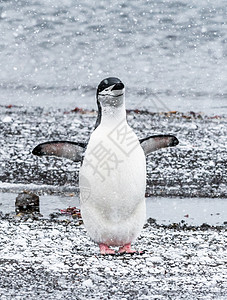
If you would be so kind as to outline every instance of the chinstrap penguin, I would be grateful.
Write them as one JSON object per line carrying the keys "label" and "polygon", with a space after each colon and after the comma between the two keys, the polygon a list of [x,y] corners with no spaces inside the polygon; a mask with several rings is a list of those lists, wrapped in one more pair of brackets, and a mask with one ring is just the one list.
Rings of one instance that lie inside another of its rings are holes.
{"label": "chinstrap penguin", "polygon": [[125,91],[124,84],[117,78],[111,77],[105,79],[99,84],[96,95],[98,108],[98,116],[96,121],[95,128],[91,135],[88,144],[84,143],[64,141],[55,141],[43,143],[35,147],[32,153],[39,156],[46,155],[51,155],[68,158],[74,161],[82,161],[79,176],[80,196],[81,212],[85,227],[92,240],[99,244],[101,254],[115,254],[114,250],[109,247],[114,246],[119,246],[119,253],[134,253],[135,251],[131,249],[131,244],[140,233],[145,222],[146,212],[145,196],[146,180],[146,156],[163,147],[176,146],[178,143],[177,137],[170,135],[162,135],[152,136],[139,140],[134,132],[128,124],[126,119],[125,100]]}

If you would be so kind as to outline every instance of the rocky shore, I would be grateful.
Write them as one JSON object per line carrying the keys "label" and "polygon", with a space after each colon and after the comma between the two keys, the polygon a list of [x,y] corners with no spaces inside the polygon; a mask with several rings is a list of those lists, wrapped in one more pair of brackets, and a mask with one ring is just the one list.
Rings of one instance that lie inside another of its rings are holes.
{"label": "rocky shore", "polygon": [[1,242],[0,253],[0,299],[116,299],[211,299],[224,300],[227,292],[226,261],[226,232],[223,227],[201,226],[200,227],[175,225],[167,226],[159,226],[150,218],[145,226],[141,235],[133,246],[139,250],[143,250],[144,254],[101,256],[98,251],[98,246],[93,243],[87,236],[83,225],[78,225],[77,220],[35,220],[29,219],[25,221],[1,216],[0,223],[1,230],[0,235]]}
{"label": "rocky shore", "polygon": [[[80,219],[70,219],[17,217],[1,213],[0,218],[0,299],[107,299],[211,299],[222,300],[226,299],[227,289],[226,264],[227,257],[226,244],[226,227],[206,224],[199,226],[188,225],[183,222],[165,225],[157,224],[152,218],[148,219],[140,236],[133,245],[135,249],[142,250],[144,254],[104,256],[99,255],[98,247],[89,239]],[[227,122],[225,116],[207,116],[191,113],[186,115],[174,112],[167,114],[154,114],[143,111],[128,111],[128,120],[140,138],[155,134],[175,134],[180,142],[179,146],[154,152],[147,160],[147,195],[227,198],[226,146]],[[45,158],[36,158],[31,153],[34,146],[44,141],[53,140],[87,141],[95,123],[96,112],[78,109],[68,111],[49,109],[17,107],[11,106],[6,107],[0,106],[0,133],[1,137],[0,158],[0,192],[19,192],[25,187],[39,194],[61,194],[78,191],[78,173],[79,165],[68,160],[51,157]]]}
{"label": "rocky shore", "polygon": [[[175,112],[159,114],[145,111],[134,110],[128,112],[128,121],[140,138],[156,134],[174,134],[179,139],[180,143],[177,147],[159,150],[147,158],[147,195],[162,196],[203,197],[227,198],[227,154],[226,149],[227,137],[227,121],[226,116],[208,116],[191,112],[187,114]],[[74,163],[70,160],[51,157],[39,158],[33,156],[31,152],[35,145],[42,142],[53,140],[88,141],[90,134],[93,130],[96,118],[96,112],[84,110],[77,108],[70,111],[66,111],[59,109],[44,109],[37,107],[0,106],[0,162],[1,166],[0,173],[0,182],[4,183],[31,184],[42,186],[41,190],[46,193],[57,193],[63,191],[72,191],[72,186],[76,192],[78,185],[78,175],[79,163]],[[0,190],[9,191],[6,187],[0,186]]]}

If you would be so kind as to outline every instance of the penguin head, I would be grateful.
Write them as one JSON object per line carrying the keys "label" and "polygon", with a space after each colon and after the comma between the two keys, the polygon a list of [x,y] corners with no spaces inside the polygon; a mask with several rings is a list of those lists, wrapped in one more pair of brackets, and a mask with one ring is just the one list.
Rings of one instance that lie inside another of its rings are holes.
{"label": "penguin head", "polygon": [[110,77],[101,81],[99,85],[98,84],[97,92],[96,96],[98,104],[100,104],[104,107],[109,106],[114,107],[118,107],[122,105],[124,101],[124,95],[125,91],[124,86],[120,79],[114,77]]}

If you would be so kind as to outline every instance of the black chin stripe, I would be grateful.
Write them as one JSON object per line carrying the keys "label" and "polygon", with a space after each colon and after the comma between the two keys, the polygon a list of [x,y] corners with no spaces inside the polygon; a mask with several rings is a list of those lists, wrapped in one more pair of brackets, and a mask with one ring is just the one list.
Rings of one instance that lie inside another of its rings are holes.
{"label": "black chin stripe", "polygon": [[114,98],[122,96],[123,94],[122,92],[122,94],[115,96],[111,96],[114,97],[116,97]]}
{"label": "black chin stripe", "polygon": [[104,94],[100,94],[97,96],[101,97],[99,96],[103,97],[109,95],[111,97],[115,97],[115,98],[123,95],[123,92],[122,94],[114,96],[115,95]]}

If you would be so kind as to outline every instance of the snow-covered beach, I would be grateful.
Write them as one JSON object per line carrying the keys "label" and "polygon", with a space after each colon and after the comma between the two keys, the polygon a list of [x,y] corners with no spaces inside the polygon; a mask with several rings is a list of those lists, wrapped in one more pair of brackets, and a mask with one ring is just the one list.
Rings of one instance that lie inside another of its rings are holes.
{"label": "snow-covered beach", "polygon": [[[128,112],[128,122],[135,131],[139,138],[157,134],[175,134],[180,142],[178,146],[157,151],[147,158],[147,196],[163,196],[223,198],[227,198],[227,178],[226,165],[227,155],[226,151],[227,121],[225,114],[209,116],[197,113],[153,113],[137,110]],[[37,184],[41,186],[45,185],[49,186],[49,193],[60,191],[78,191],[78,176],[79,164],[70,162],[70,160],[50,157],[40,159],[31,154],[32,149],[39,143],[52,140],[88,141],[90,134],[94,128],[96,117],[96,111],[75,109],[68,110],[51,108],[45,109],[37,107],[12,107],[0,106],[1,146],[1,154],[0,159],[2,167],[0,171],[0,182],[22,184]],[[0,190],[10,191],[10,186],[8,189],[3,185]],[[44,192],[48,194],[48,187],[44,188]]]}
{"label": "snow-covered beach", "polygon": [[150,299],[226,299],[227,288],[226,265],[226,231],[222,228],[194,227],[186,228],[158,226],[153,223],[147,223],[140,237],[133,246],[137,249],[146,251],[143,255],[129,255],[101,256],[98,252],[98,246],[89,240],[82,225],[78,227],[76,222],[58,221],[34,221],[30,220],[24,221],[1,219],[0,224],[1,228],[0,291],[1,299]]}
{"label": "snow-covered beach", "polygon": [[[226,224],[224,208],[207,212],[207,214],[221,214],[222,220],[216,218],[215,224],[203,221],[204,211],[209,208],[209,202],[205,202],[198,208],[192,200],[201,197],[209,197],[214,204],[221,200],[224,204],[227,197],[226,184],[226,116],[208,116],[191,113],[152,114],[147,112],[132,111],[128,112],[128,121],[140,137],[152,134],[165,133],[175,134],[180,142],[178,147],[158,151],[147,159],[148,175],[147,196],[156,197],[162,196],[173,205],[172,197],[181,197],[181,204],[185,200],[192,211],[189,216],[184,216],[182,211],[177,223],[170,219],[163,223],[164,213],[157,222],[149,218],[140,236],[133,245],[137,250],[144,250],[144,254],[113,256],[104,257],[99,254],[97,246],[88,237],[83,226],[75,219],[68,217],[51,219],[49,215],[33,220],[29,218],[17,218],[13,213],[13,195],[27,189],[33,191],[46,199],[51,198],[52,203],[57,199],[55,205],[44,203],[44,212],[64,208],[73,204],[78,205],[78,165],[66,159],[48,158],[38,159],[32,156],[31,151],[36,144],[47,140],[66,139],[86,141],[93,128],[96,116],[96,112],[83,110],[69,111],[50,109],[0,106],[1,130],[1,182],[0,186],[2,206],[6,208],[0,219],[1,228],[0,235],[1,244],[0,261],[1,274],[0,279],[0,289],[1,299],[141,299],[225,299],[227,291],[226,264],[227,255],[226,248]],[[190,218],[193,211],[190,202],[195,210],[202,209],[200,225],[194,225]],[[6,199],[12,202],[7,208]],[[162,209],[169,206],[161,204]],[[152,211],[152,201],[149,209]]]}
{"label": "snow-covered beach", "polygon": [[[227,84],[227,32],[226,27],[227,13],[225,0],[143,1],[91,1],[53,0],[0,1],[0,237],[0,300],[45,299],[114,299],[119,300],[150,299],[227,300],[227,252],[226,248],[227,196]],[[179,140],[179,146],[154,152],[147,159],[147,186],[146,191],[147,221],[140,236],[133,245],[136,250],[144,250],[144,254],[101,256],[97,246],[89,238],[80,219],[59,212],[70,206],[79,206],[78,181],[79,164],[66,159],[50,157],[37,158],[30,153],[37,144],[51,140],[87,141],[96,121],[96,106],[95,95],[98,82],[109,76],[119,77],[125,85],[128,122],[140,139],[153,134],[174,134]],[[29,190],[40,196],[40,216],[15,216],[15,200],[18,193]]]}

